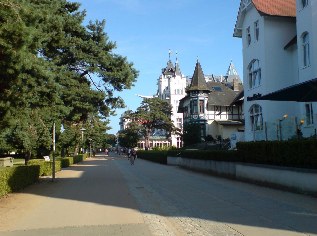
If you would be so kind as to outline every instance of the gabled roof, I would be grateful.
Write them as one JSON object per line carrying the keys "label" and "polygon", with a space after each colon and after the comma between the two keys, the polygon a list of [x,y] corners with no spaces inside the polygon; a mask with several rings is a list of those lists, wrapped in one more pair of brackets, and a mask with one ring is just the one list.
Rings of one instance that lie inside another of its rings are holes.
{"label": "gabled roof", "polygon": [[252,6],[254,6],[258,12],[262,15],[274,16],[283,17],[296,17],[296,0],[250,0],[247,4],[245,0],[241,0],[237,18],[234,30],[234,32],[233,36],[236,37],[241,37],[242,35],[241,29],[244,18],[245,11],[251,7]]}
{"label": "gabled roof", "polygon": [[178,61],[178,59],[175,64],[175,74],[181,76],[182,75],[181,72]]}
{"label": "gabled roof", "polygon": [[162,69],[162,73],[165,75],[173,75],[175,73],[175,69],[171,60],[170,59],[167,63],[167,64],[166,68],[164,68]]}
{"label": "gabled roof", "polygon": [[208,110],[211,110],[212,106],[231,106],[237,95],[237,93],[231,89],[226,86],[225,84],[218,82],[208,82],[207,84],[209,88],[211,91],[209,95],[208,96]]}
{"label": "gabled roof", "polygon": [[253,3],[255,7],[260,13],[273,16],[293,17],[296,17],[296,0],[252,0]]}
{"label": "gabled roof", "polygon": [[191,83],[187,91],[205,91],[209,92],[210,90],[207,86],[207,84],[200,64],[197,59],[194,73],[192,78]]}

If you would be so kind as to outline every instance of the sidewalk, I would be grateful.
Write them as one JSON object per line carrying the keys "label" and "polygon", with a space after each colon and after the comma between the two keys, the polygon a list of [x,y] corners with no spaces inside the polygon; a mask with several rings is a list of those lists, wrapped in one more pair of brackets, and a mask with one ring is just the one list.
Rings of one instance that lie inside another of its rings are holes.
{"label": "sidewalk", "polygon": [[120,172],[111,160],[120,156],[114,155],[115,157],[100,155],[95,157],[89,158],[83,162],[64,169],[56,174],[56,182],[51,182],[50,180],[44,181],[26,188],[23,192],[11,194],[0,201],[0,235],[4,236],[11,235],[151,235],[150,231],[145,223],[134,198],[132,197]]}

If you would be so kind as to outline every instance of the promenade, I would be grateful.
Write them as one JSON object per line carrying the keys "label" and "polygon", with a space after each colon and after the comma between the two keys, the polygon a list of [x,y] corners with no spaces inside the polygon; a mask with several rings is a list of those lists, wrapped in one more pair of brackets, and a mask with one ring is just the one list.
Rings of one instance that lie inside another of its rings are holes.
{"label": "promenade", "polygon": [[138,159],[132,167],[126,157],[110,153],[110,156],[98,155],[93,158],[89,158],[83,162],[65,169],[57,173],[55,183],[48,178],[44,178],[40,182],[25,189],[21,192],[12,194],[0,199],[0,236],[49,235],[218,235],[224,236],[233,235],[258,236],[271,235],[278,236],[317,235],[317,199],[313,197],[276,190],[188,171],[175,166],[166,166]]}

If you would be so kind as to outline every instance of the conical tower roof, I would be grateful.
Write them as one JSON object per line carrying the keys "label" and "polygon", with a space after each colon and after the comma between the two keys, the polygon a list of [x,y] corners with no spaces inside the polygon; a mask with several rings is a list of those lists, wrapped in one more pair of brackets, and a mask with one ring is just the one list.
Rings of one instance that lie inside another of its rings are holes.
{"label": "conical tower roof", "polygon": [[189,86],[188,91],[205,91],[210,92],[210,90],[207,85],[204,74],[203,73],[201,66],[198,60],[197,60],[194,73],[192,79],[190,87]]}
{"label": "conical tower roof", "polygon": [[180,77],[182,75],[181,72],[178,61],[177,57],[176,59],[175,68],[175,75],[179,75]]}
{"label": "conical tower roof", "polygon": [[231,62],[233,61],[231,61],[228,69],[226,75],[229,76],[233,75],[237,76],[238,74],[236,69],[233,63]]}

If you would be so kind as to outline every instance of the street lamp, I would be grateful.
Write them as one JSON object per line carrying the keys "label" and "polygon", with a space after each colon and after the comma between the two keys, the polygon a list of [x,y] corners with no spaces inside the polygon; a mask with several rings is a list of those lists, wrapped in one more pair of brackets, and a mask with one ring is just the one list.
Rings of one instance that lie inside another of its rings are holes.
{"label": "street lamp", "polygon": [[279,127],[280,141],[282,141],[282,127],[281,124],[282,126],[282,121],[286,119],[288,116],[289,115],[285,114],[282,119],[279,119]]}
{"label": "street lamp", "polygon": [[85,128],[81,128],[80,130],[81,132],[82,146],[82,154],[84,151],[83,145],[84,131],[86,131],[86,129]]}
{"label": "street lamp", "polygon": [[92,157],[92,149],[91,144],[92,140],[93,139],[89,138],[89,157]]}

